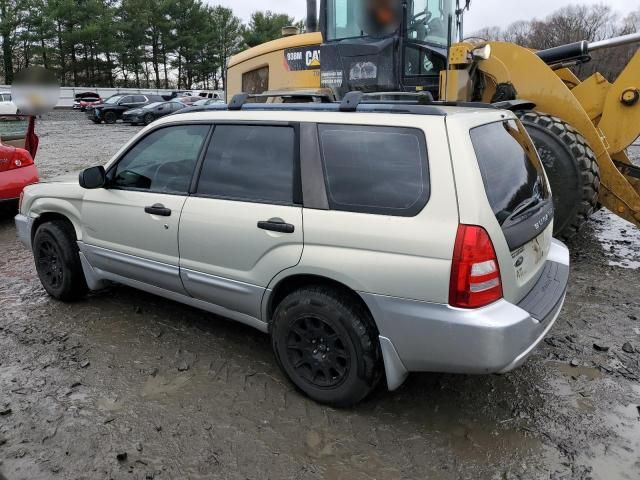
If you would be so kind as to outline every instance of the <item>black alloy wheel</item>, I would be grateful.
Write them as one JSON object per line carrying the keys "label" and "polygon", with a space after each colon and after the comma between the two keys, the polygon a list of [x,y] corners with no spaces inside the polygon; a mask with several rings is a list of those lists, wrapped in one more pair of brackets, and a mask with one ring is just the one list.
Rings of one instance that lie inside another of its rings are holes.
{"label": "black alloy wheel", "polygon": [[38,249],[36,253],[36,259],[38,267],[38,271],[41,275],[42,282],[52,289],[59,289],[63,282],[64,278],[64,271],[62,257],[60,250],[54,243],[48,240],[44,240],[38,245]]}
{"label": "black alloy wheel", "polygon": [[328,323],[317,317],[311,316],[301,316],[292,326],[287,339],[287,354],[288,360],[300,377],[316,387],[325,388],[335,387],[341,384],[349,373],[350,363],[350,354],[344,343],[349,340],[342,337]]}

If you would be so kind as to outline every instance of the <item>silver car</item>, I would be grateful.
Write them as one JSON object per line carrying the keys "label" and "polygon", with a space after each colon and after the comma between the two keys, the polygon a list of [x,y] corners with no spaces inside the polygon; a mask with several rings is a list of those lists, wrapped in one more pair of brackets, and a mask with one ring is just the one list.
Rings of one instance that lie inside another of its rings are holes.
{"label": "silver car", "polygon": [[410,372],[444,372],[478,374],[508,371],[520,366],[553,326],[564,301],[569,270],[567,247],[552,238],[553,208],[548,181],[532,142],[513,113],[489,108],[464,108],[424,105],[363,104],[347,112],[337,104],[279,105],[253,104],[231,110],[225,108],[165,117],[143,130],[104,165],[84,170],[81,175],[26,187],[16,221],[19,237],[34,253],[37,272],[48,294],[66,302],[113,283],[128,285],[250,325],[270,335],[276,359],[287,377],[302,391],[319,402],[340,406],[352,405],[367,396],[384,377],[390,391],[398,388]]}

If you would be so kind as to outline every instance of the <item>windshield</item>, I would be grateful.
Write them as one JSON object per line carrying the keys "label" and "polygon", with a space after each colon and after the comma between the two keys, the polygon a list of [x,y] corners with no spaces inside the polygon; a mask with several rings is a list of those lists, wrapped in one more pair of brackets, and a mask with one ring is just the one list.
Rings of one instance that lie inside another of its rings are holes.
{"label": "windshield", "polygon": [[123,98],[123,96],[121,95],[117,95],[109,98],[103,103],[108,104],[114,104],[118,102],[119,100]]}
{"label": "windshield", "polygon": [[[397,31],[400,26],[402,15],[402,0],[327,0],[326,17],[327,40],[336,40],[367,36],[382,36],[391,34]],[[448,31],[449,17],[454,15],[454,0],[407,0],[407,8],[406,29],[408,38],[413,41],[432,44],[445,47],[448,45]]]}
{"label": "windshield", "polygon": [[407,35],[410,40],[432,44],[445,47],[448,46],[449,17],[454,15],[454,6],[452,0],[414,0],[409,2],[409,7],[407,11]]}
{"label": "windshield", "polygon": [[155,102],[150,104],[149,104],[143,107],[143,108],[147,109],[151,109],[164,103],[169,103],[167,102]]}
{"label": "windshield", "polygon": [[393,33],[400,27],[402,0],[327,0],[326,19],[327,36],[328,40],[334,40],[366,36],[381,36]]}

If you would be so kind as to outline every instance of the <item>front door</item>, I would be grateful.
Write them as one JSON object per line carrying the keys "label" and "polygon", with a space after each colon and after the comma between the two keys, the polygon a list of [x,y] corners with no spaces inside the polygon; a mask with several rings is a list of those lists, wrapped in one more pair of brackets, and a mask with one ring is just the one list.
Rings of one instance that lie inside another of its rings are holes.
{"label": "front door", "polygon": [[296,265],[300,259],[303,247],[302,208],[300,202],[297,160],[298,141],[295,129],[287,125],[217,125],[204,158],[196,193],[187,199],[181,219],[179,236],[181,276],[186,289],[193,297],[260,319],[260,305],[263,294],[270,281],[281,271]]}
{"label": "front door", "polygon": [[128,150],[109,171],[107,188],[86,191],[82,207],[83,249],[92,267],[107,273],[173,291],[184,293],[179,274],[178,228],[181,213],[186,200],[198,156],[210,128],[208,125],[180,125],[160,128],[149,133]]}

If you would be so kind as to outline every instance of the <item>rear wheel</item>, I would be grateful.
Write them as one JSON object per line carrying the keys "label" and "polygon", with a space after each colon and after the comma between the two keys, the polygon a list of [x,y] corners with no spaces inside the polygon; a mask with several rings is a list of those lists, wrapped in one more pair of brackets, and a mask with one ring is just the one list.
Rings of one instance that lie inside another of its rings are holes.
{"label": "rear wheel", "polygon": [[520,111],[516,112],[532,139],[539,154],[549,179],[553,195],[555,212],[554,225],[554,236],[564,240],[571,238],[581,229],[593,212],[597,209],[600,181],[599,169],[596,157],[585,138],[571,126],[557,117],[533,111]]}
{"label": "rear wheel", "polygon": [[284,372],[295,385],[307,395],[316,401],[340,407],[350,406],[364,399],[376,386],[381,377],[381,355],[376,330],[369,314],[348,296],[332,289],[318,286],[301,289],[290,294],[279,304],[275,312],[271,326],[272,345],[279,364]]}
{"label": "rear wheel", "polygon": [[104,120],[106,124],[112,124],[116,123],[117,119],[117,117],[116,113],[112,111],[109,111],[104,113]]}
{"label": "rear wheel", "polygon": [[49,295],[63,301],[70,301],[78,299],[85,295],[88,290],[81,264],[75,234],[71,225],[63,221],[54,221],[41,224],[34,235],[33,250],[37,273],[43,286]]}
{"label": "rear wheel", "polygon": [[143,120],[145,125],[147,125],[151,124],[154,120],[155,119],[153,115],[154,114],[148,113],[144,115]]}

